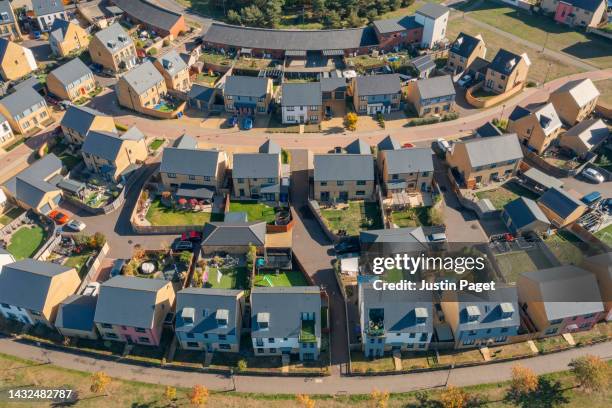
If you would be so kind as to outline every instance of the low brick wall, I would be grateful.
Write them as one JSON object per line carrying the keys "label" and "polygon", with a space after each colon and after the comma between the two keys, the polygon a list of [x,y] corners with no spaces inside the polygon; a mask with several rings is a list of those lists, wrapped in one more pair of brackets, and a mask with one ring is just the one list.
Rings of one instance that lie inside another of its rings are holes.
{"label": "low brick wall", "polygon": [[291,221],[288,224],[284,225],[277,225],[267,224],[266,227],[266,232],[269,233],[277,233],[288,232],[292,230],[295,224],[295,219],[292,217]]}
{"label": "low brick wall", "polygon": [[595,110],[596,112],[608,119],[612,119],[612,106],[604,103],[600,102],[596,105]]}
{"label": "low brick wall", "polygon": [[473,92],[482,88],[484,82],[480,82],[475,85],[467,89],[465,96],[466,101],[471,105],[477,108],[485,108],[493,106],[498,104],[512,97],[523,90],[524,84],[522,83],[513,88],[507,92],[485,99],[481,99],[477,97],[472,94]]}
{"label": "low brick wall", "polygon": [[176,109],[170,112],[163,112],[158,110],[145,108],[142,109],[142,113],[156,118],[163,119],[174,119],[178,117],[179,113],[182,114],[186,107],[187,103],[184,101],[178,105]]}

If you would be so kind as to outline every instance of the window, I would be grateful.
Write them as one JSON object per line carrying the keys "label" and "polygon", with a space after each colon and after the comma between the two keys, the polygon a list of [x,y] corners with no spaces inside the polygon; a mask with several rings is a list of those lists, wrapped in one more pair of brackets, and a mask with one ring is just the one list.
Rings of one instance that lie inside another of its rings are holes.
{"label": "window", "polygon": [[112,338],[115,339],[119,337],[114,333],[108,332],[109,333],[105,333],[104,336],[108,338]]}
{"label": "window", "polygon": [[505,327],[501,329],[501,333],[506,333],[508,332],[508,328]]}
{"label": "window", "polygon": [[344,185],[344,181],[340,180],[337,181],[337,186],[342,186]]}
{"label": "window", "polygon": [[10,305],[5,303],[3,303],[0,305],[4,308],[9,309],[10,307]]}
{"label": "window", "polygon": [[167,177],[170,178],[176,178],[176,174],[174,173],[167,173]]}
{"label": "window", "polygon": [[244,183],[244,179],[242,178],[238,178],[237,181],[237,183],[241,184]]}
{"label": "window", "polygon": [[546,336],[547,335],[551,335],[556,333],[558,329],[556,328],[550,328],[545,331]]}
{"label": "window", "polygon": [[310,121],[318,121],[318,115],[311,115],[310,117]]}
{"label": "window", "polygon": [[419,324],[425,324],[426,322],[426,318],[424,317],[417,317],[416,319],[416,323]]}
{"label": "window", "polygon": [[364,180],[357,180],[356,184],[359,185],[366,185],[366,181]]}
{"label": "window", "polygon": [[190,175],[188,176],[189,180],[195,180],[196,178],[196,176],[192,175]]}
{"label": "window", "polygon": [[277,349],[275,348],[270,348],[269,351],[271,353],[276,353],[277,351]]}
{"label": "window", "polygon": [[363,196],[365,195],[365,191],[363,190],[357,190],[356,193],[357,196]]}
{"label": "window", "polygon": [[257,353],[264,353],[264,349],[262,348],[257,348]]}
{"label": "window", "polygon": [[219,344],[219,349],[227,350],[231,349],[231,346],[228,344]]}
{"label": "window", "polygon": [[139,333],[144,333],[147,331],[143,328],[135,328],[135,331]]}
{"label": "window", "polygon": [[322,186],[327,186],[327,181],[321,181],[320,184]]}
{"label": "window", "polygon": [[508,339],[507,338],[506,336],[500,336],[495,339],[495,342],[499,343],[504,342]]}
{"label": "window", "polygon": [[470,340],[465,340],[463,341],[463,345],[473,345],[475,343],[475,339],[468,339]]}
{"label": "window", "polygon": [[259,347],[263,346],[263,339],[261,338],[257,338],[256,341],[256,345]]}
{"label": "window", "polygon": [[274,183],[275,181],[275,179],[273,178],[268,178],[268,183]]}
{"label": "window", "polygon": [[139,342],[146,343],[150,343],[150,342],[149,338],[145,337],[140,337],[138,338]]}
{"label": "window", "polygon": [[187,333],[186,336],[188,338],[194,338],[194,334],[192,333]]}
{"label": "window", "polygon": [[293,112],[295,108],[296,107],[290,106],[286,107],[286,110],[289,111]]}
{"label": "window", "polygon": [[428,336],[427,333],[421,333],[420,340],[421,342],[426,341],[427,341]]}
{"label": "window", "polygon": [[271,343],[275,343],[275,339],[273,338],[268,338],[268,342]]}
{"label": "window", "polygon": [[190,347],[199,347],[199,343],[195,342],[187,342],[187,346]]}
{"label": "window", "polygon": [[103,328],[112,328],[112,325],[110,324],[102,323],[101,326]]}
{"label": "window", "polygon": [[318,106],[310,106],[309,109],[312,110],[318,110]]}
{"label": "window", "polygon": [[410,339],[414,339],[416,335],[416,333],[410,333],[409,336]]}

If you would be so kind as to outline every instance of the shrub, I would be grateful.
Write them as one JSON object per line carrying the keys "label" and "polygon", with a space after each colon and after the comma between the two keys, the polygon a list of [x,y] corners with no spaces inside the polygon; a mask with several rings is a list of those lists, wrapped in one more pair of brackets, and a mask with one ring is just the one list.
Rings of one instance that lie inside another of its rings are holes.
{"label": "shrub", "polygon": [[349,112],[345,117],[345,126],[347,129],[351,131],[355,131],[356,129],[358,118],[357,114],[353,112]]}
{"label": "shrub", "polygon": [[530,88],[532,87],[536,87],[538,85],[533,81],[528,81],[526,85],[526,86]]}
{"label": "shrub", "polygon": [[239,372],[244,371],[248,368],[248,365],[246,360],[244,359],[240,359],[237,364],[237,368]]}
{"label": "shrub", "polygon": [[163,46],[166,47],[170,45],[170,40],[167,38],[163,40]]}
{"label": "shrub", "polygon": [[150,48],[147,52],[147,53],[149,56],[153,56],[157,54],[158,52],[157,48],[154,47]]}

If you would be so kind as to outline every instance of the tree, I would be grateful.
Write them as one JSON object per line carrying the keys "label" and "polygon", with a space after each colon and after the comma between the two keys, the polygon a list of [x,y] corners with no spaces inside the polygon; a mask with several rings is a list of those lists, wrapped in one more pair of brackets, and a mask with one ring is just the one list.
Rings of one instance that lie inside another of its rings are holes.
{"label": "tree", "polygon": [[195,385],[192,389],[189,395],[189,400],[192,405],[201,406],[205,405],[207,401],[209,396],[209,392],[207,388],[201,385]]}
{"label": "tree", "polygon": [[328,12],[327,13],[324,20],[324,22],[325,26],[329,28],[342,28],[342,22],[341,17],[337,11],[333,10]]}
{"label": "tree", "polygon": [[313,0],[312,3],[313,17],[317,19],[321,19],[325,16],[327,9],[325,0]]}
{"label": "tree", "polygon": [[308,395],[300,394],[299,393],[296,397],[297,402],[298,400],[299,405],[303,407],[304,408],[314,408],[315,406],[315,401],[311,399]]}
{"label": "tree", "polygon": [[536,391],[538,387],[538,377],[532,369],[518,365],[512,366],[512,376],[509,393],[509,397],[515,400],[528,395]]}
{"label": "tree", "polygon": [[251,5],[241,9],[240,15],[242,23],[248,26],[261,27],[264,25],[266,19],[265,19],[264,15],[259,8],[255,5]]}
{"label": "tree", "polygon": [[592,355],[585,355],[572,360],[569,365],[580,386],[587,392],[597,392],[601,391],[607,387],[609,378],[609,369],[607,365],[600,357]]}
{"label": "tree", "polygon": [[100,249],[105,245],[106,241],[106,236],[102,233],[100,232],[96,232],[90,237],[89,242],[89,246],[94,249]]}
{"label": "tree", "polygon": [[248,365],[247,360],[243,359],[240,359],[237,364],[237,369],[240,373],[241,372],[245,371],[248,367]]}
{"label": "tree", "polygon": [[265,14],[267,26],[274,28],[278,26],[281,20],[282,14],[283,12],[284,0],[268,0],[265,6]]}
{"label": "tree", "polygon": [[441,403],[444,408],[466,408],[468,401],[468,397],[467,393],[463,390],[454,386],[449,386],[441,395]]}
{"label": "tree", "polygon": [[376,9],[370,9],[366,14],[366,16],[368,20],[368,22],[372,22],[378,19],[378,13]]}
{"label": "tree", "polygon": [[153,56],[157,54],[158,52],[157,48],[153,47],[151,48],[147,51],[147,53],[148,55]]}
{"label": "tree", "polygon": [[176,399],[177,391],[175,387],[170,386],[166,386],[164,394],[164,397],[167,401],[171,402],[175,400]]}
{"label": "tree", "polygon": [[252,270],[256,258],[257,252],[257,247],[251,243],[250,243],[248,247],[248,251],[246,255],[247,269]]}
{"label": "tree", "polygon": [[347,129],[351,131],[355,131],[357,126],[358,118],[357,114],[354,112],[349,112],[345,117],[345,125]]}
{"label": "tree", "polygon": [[347,20],[348,26],[354,28],[360,27],[363,23],[356,10],[354,10],[348,15]]}
{"label": "tree", "polygon": [[91,383],[90,388],[91,392],[95,393],[99,393],[104,392],[106,388],[111,382],[111,378],[105,373],[100,371],[94,373],[91,377]]}
{"label": "tree", "polygon": [[227,15],[227,19],[230,24],[240,25],[242,23],[240,14],[234,10],[229,10],[228,14]]}
{"label": "tree", "polygon": [[370,397],[373,402],[374,402],[374,406],[377,408],[385,408],[388,406],[388,402],[389,398],[390,395],[388,391],[380,391],[375,389],[370,393]]}

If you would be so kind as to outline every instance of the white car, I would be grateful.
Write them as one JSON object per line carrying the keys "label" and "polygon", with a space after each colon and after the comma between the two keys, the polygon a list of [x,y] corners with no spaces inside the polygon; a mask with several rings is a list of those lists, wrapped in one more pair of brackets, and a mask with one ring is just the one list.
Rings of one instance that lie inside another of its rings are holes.
{"label": "white car", "polygon": [[458,80],[457,83],[460,87],[464,87],[470,83],[471,83],[472,79],[472,76],[468,74],[466,75],[465,75]]}
{"label": "white car", "polygon": [[73,219],[66,224],[66,226],[72,230],[77,231],[82,231],[86,228],[86,224],[84,222],[74,219]]}
{"label": "white car", "polygon": [[100,288],[100,283],[98,282],[92,282],[87,285],[85,289],[83,290],[82,295],[87,296],[97,296],[99,292]]}
{"label": "white car", "polygon": [[446,153],[447,152],[450,150],[450,146],[451,147],[449,142],[442,138],[440,138],[437,140],[437,144],[440,149],[441,150]]}
{"label": "white car", "polygon": [[605,181],[605,180],[602,174],[595,170],[591,168],[586,168],[588,169],[583,170],[582,175],[589,180],[595,183],[601,183]]}

